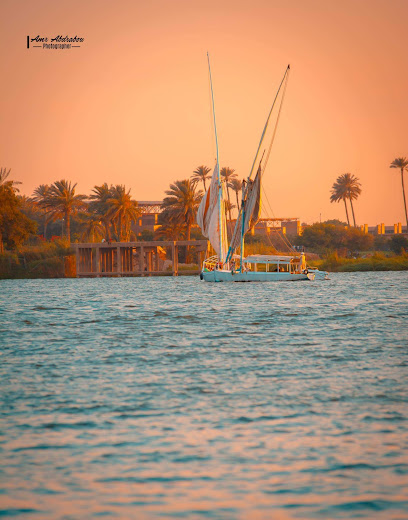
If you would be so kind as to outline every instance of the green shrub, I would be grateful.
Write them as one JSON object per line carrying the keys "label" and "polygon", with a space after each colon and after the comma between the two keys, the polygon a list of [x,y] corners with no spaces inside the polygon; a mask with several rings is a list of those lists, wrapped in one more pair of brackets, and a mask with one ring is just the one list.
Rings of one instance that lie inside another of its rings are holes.
{"label": "green shrub", "polygon": [[408,254],[397,256],[388,257],[381,253],[376,253],[372,256],[367,258],[351,259],[338,257],[337,254],[330,255],[320,262],[316,262],[310,265],[320,268],[318,269],[334,272],[348,272],[381,271],[395,271],[408,270]]}
{"label": "green shrub", "polygon": [[39,245],[31,246],[21,246],[15,251],[7,251],[0,255],[0,278],[51,278],[72,277],[76,276],[75,265],[75,258],[70,247],[66,240],[60,240],[53,242],[45,242]]}
{"label": "green shrub", "polygon": [[408,252],[408,238],[405,237],[401,235],[395,235],[390,239],[389,244],[390,249],[396,254],[398,255],[402,252]]}
{"label": "green shrub", "polygon": [[365,234],[364,232],[356,228],[348,228],[341,224],[317,223],[305,228],[303,232],[302,236],[296,237],[296,245],[302,245],[311,250],[321,253],[325,253],[337,251],[344,253],[348,251],[363,251],[371,249],[373,245],[374,239],[372,235]]}

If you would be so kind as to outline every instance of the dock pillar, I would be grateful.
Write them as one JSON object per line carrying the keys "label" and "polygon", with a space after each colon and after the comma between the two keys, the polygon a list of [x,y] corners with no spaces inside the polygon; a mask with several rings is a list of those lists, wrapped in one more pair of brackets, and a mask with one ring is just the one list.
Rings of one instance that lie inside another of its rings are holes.
{"label": "dock pillar", "polygon": [[122,265],[121,250],[120,246],[117,246],[116,250],[117,254],[116,253],[117,268],[117,272],[118,276],[120,276],[122,272]]}
{"label": "dock pillar", "polygon": [[98,247],[96,247],[95,252],[95,268],[96,276],[99,277],[100,275],[100,248]]}
{"label": "dock pillar", "polygon": [[79,247],[76,252],[76,269],[77,277],[79,276],[80,270],[80,260],[81,250]]}
{"label": "dock pillar", "polygon": [[178,247],[176,244],[176,242],[174,242],[172,248],[173,272],[173,276],[178,276]]}
{"label": "dock pillar", "polygon": [[144,263],[144,248],[145,247],[141,246],[139,251],[139,269],[141,272],[143,277],[143,275],[145,266]]}

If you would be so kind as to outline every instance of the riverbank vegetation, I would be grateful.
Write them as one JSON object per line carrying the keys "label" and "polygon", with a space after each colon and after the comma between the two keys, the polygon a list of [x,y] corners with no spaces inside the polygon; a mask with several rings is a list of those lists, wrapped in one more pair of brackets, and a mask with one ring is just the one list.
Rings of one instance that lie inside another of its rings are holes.
{"label": "riverbank vegetation", "polygon": [[[172,183],[167,191],[163,203],[163,209],[153,231],[138,228],[142,214],[137,202],[132,198],[130,190],[123,185],[96,184],[89,196],[76,193],[76,185],[63,179],[49,185],[41,184],[34,191],[31,198],[19,195],[19,182],[10,179],[10,170],[0,168],[0,278],[23,278],[75,276],[75,262],[70,242],[177,240],[204,239],[195,222],[197,211],[207,183],[211,176],[211,169],[202,164],[195,170],[190,178]],[[245,254],[292,253],[292,243],[297,250],[305,250],[310,263],[322,269],[333,271],[384,270],[407,270],[408,240],[403,234],[390,237],[369,235],[357,227],[353,203],[361,193],[361,185],[357,177],[348,173],[339,176],[333,185],[331,195],[331,202],[344,202],[348,224],[335,220],[303,226],[303,235],[288,237],[279,231],[273,231],[268,235],[247,234]],[[232,232],[232,210],[239,208],[242,183],[232,168],[223,167],[220,173],[226,185],[227,196],[226,211],[229,233]],[[403,194],[405,203],[404,177],[408,164],[405,158],[398,158],[390,166],[401,171]],[[182,261],[189,262],[195,250],[191,249]],[[351,227],[347,204],[349,203],[354,226]]]}
{"label": "riverbank vegetation", "polygon": [[408,239],[402,235],[395,235],[391,237],[380,235],[376,236],[368,234],[356,228],[350,228],[344,223],[337,221],[329,221],[325,223],[316,223],[304,229],[302,235],[294,238],[294,243],[306,251],[306,254],[313,252],[319,255],[318,259],[309,256],[308,260],[311,265],[320,269],[335,272],[408,270]]}
{"label": "riverbank vegetation", "polygon": [[408,270],[408,254],[404,253],[397,255],[388,256],[383,253],[375,252],[374,254],[365,256],[360,258],[347,258],[341,257],[336,253],[334,253],[321,260],[309,260],[310,266],[317,267],[321,270],[333,272],[353,272],[376,271],[401,271]]}
{"label": "riverbank vegetation", "polygon": [[76,276],[75,260],[75,256],[70,246],[66,240],[61,239],[51,242],[43,242],[37,245],[22,245],[11,251],[4,251],[0,256],[0,279],[21,278],[67,278]]}
{"label": "riverbank vegetation", "polygon": [[319,254],[328,254],[336,251],[344,257],[354,252],[372,250],[374,247],[374,236],[366,233],[357,228],[351,228],[339,221],[329,221],[322,223],[315,223],[304,228],[301,236],[294,237],[295,245],[302,246],[308,250],[314,251]]}
{"label": "riverbank vegetation", "polygon": [[15,249],[32,235],[36,232],[37,227],[35,222],[24,214],[23,209],[23,202],[22,198],[18,196],[18,182],[14,181],[8,179],[10,171],[2,168],[0,170],[0,253],[3,253],[5,248],[10,249]]}

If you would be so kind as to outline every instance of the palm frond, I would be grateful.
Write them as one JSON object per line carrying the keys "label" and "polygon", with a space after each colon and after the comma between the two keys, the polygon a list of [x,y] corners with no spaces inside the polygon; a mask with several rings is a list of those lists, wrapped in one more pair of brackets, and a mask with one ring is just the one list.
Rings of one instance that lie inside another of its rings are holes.
{"label": "palm frond", "polygon": [[408,172],[408,159],[407,161],[406,157],[399,157],[401,158],[397,158],[390,164],[390,168],[397,168],[403,170],[407,170]]}

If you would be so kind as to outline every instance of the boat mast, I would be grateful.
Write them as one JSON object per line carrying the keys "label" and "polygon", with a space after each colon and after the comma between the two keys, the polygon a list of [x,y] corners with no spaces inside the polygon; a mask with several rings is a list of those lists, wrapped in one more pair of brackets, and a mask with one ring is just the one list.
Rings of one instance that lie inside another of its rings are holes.
{"label": "boat mast", "polygon": [[[240,270],[241,274],[243,271],[243,267],[244,247],[244,237],[245,233],[244,230],[245,224],[244,226],[245,220],[245,194],[243,188],[242,190],[242,200],[241,204],[242,210],[241,231],[241,238],[240,259]],[[246,192],[248,184],[248,182],[245,187],[245,192]],[[249,176],[248,179],[249,181]]]}
{"label": "boat mast", "polygon": [[278,97],[283,84],[285,80],[289,74],[290,69],[290,65],[288,65],[277,92],[269,113],[264,127],[258,147],[248,178],[248,182],[249,181],[252,175],[256,161],[263,141],[265,136],[266,130],[267,130],[272,113]]}
{"label": "boat mast", "polygon": [[216,147],[217,168],[218,172],[218,198],[219,220],[219,226],[220,248],[220,256],[219,260],[222,264],[223,260],[223,250],[222,243],[223,245],[222,229],[223,231],[222,222],[222,209],[221,205],[222,195],[222,189],[220,173],[218,142],[215,113],[215,109],[213,89],[211,72],[209,54],[207,51],[207,57],[208,61],[210,84],[211,92],[212,106],[214,126]]}
{"label": "boat mast", "polygon": [[[272,105],[267,118],[261,137],[256,153],[250,172],[247,179],[246,190],[249,184],[259,152],[263,142],[275,104],[279,95],[280,91],[285,80],[288,77],[290,69],[290,65],[288,65],[284,74]],[[245,233],[244,229],[245,225],[245,213],[244,196],[243,192],[242,205],[242,210],[241,233],[241,242],[240,265],[240,271],[242,272],[243,267],[244,245],[244,239]]]}

